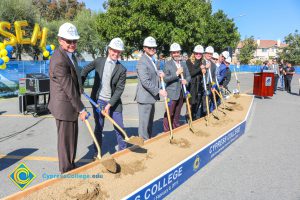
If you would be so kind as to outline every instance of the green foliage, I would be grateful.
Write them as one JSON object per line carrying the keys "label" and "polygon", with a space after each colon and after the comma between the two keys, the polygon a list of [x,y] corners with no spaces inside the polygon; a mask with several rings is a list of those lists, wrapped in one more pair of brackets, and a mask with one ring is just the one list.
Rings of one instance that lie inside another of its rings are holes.
{"label": "green foliage", "polygon": [[228,19],[226,15],[220,10],[212,16],[211,4],[207,3],[203,0],[189,0],[185,1],[179,0],[166,0],[162,1],[156,0],[109,0],[104,4],[108,11],[99,15],[97,19],[97,31],[102,38],[107,44],[113,37],[120,37],[125,41],[127,53],[131,53],[134,49],[142,49],[142,45],[144,38],[150,35],[157,39],[158,46],[158,50],[165,53],[169,51],[170,44],[177,41],[186,52],[191,52],[195,45],[200,44],[204,46],[211,45],[217,50],[223,49],[227,46],[235,46],[239,39],[239,34],[232,20]]}
{"label": "green foliage", "polygon": [[40,14],[42,18],[48,21],[59,20],[65,19],[66,20],[73,20],[76,16],[78,12],[85,9],[85,4],[77,1],[78,0],[63,0],[53,1],[49,2],[49,0],[33,0],[34,6],[38,9]]}
{"label": "green foliage", "polygon": [[[12,28],[8,31],[15,35],[15,31],[13,23],[16,21],[26,20],[28,22],[28,26],[21,29],[25,31],[25,35],[24,38],[31,38],[32,31],[34,26],[38,18],[38,13],[34,6],[32,4],[32,0],[22,1],[24,0],[1,0],[0,7],[0,17],[1,21],[6,21],[10,23]],[[17,53],[17,57],[21,59],[21,53],[24,51],[30,54],[33,54],[33,50],[34,51],[32,47],[27,45],[21,45],[17,44],[15,48],[15,52]],[[0,39],[2,42],[5,38],[0,35]]]}
{"label": "green foliage", "polygon": [[104,55],[105,51],[105,43],[103,43],[96,30],[97,29],[96,24],[95,22],[97,17],[96,13],[91,12],[88,10],[84,10],[80,12],[79,12],[74,21],[74,23],[78,29],[79,35],[80,33],[80,38],[78,42],[78,52],[82,52],[85,51],[91,54],[94,59],[99,55]]}
{"label": "green foliage", "polygon": [[284,47],[279,55],[282,60],[291,62],[293,64],[300,64],[300,35],[297,30],[296,30],[294,34],[291,34],[291,33],[287,36],[285,38],[285,42],[287,45],[288,46]]}
{"label": "green foliage", "polygon": [[254,58],[254,53],[257,47],[257,44],[256,44],[253,36],[252,36],[248,38],[244,38],[246,39],[242,41],[242,47],[238,55],[238,60],[239,60],[241,64],[249,64],[250,60]]}
{"label": "green foliage", "polygon": [[254,65],[263,65],[263,61],[261,60],[255,60]]}

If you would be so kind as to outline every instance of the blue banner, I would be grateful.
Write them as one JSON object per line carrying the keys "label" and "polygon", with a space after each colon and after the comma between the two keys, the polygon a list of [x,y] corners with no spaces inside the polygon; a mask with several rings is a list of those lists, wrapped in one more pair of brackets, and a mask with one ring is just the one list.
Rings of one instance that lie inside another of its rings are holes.
{"label": "blue banner", "polygon": [[135,200],[150,199],[156,199],[154,200],[162,199],[169,194],[188,179],[196,173],[218,155],[245,132],[246,121],[244,121],[205,147],[186,159],[148,184],[145,185],[123,199]]}

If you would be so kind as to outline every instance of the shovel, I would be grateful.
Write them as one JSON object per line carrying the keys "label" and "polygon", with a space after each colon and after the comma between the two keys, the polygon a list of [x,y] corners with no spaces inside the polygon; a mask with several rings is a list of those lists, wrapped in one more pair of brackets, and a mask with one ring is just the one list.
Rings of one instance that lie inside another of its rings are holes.
{"label": "shovel", "polygon": [[[188,111],[189,118],[188,123],[189,127],[191,131],[191,132],[195,133],[195,131],[192,125],[192,116],[190,107],[189,98],[189,92],[187,92],[186,85],[182,84],[184,92],[184,94],[186,98],[186,103]],[[182,80],[184,79],[183,74],[182,72],[180,75]]]}
{"label": "shovel", "polygon": [[[216,109],[216,115],[218,116],[214,116],[218,119],[220,119],[218,109],[216,108],[218,108],[216,100],[216,98],[214,90],[212,90],[214,104]],[[214,88],[214,82],[213,82],[210,68],[209,67],[208,71],[210,78],[210,80],[212,88]]]}
{"label": "shovel", "polygon": [[[172,143],[173,137],[173,130],[171,120],[169,109],[168,103],[167,101],[167,97],[164,97],[165,107],[167,115],[169,126],[170,132],[170,136],[169,140],[171,144]],[[165,84],[163,78],[164,77],[161,77],[161,82],[162,88],[165,92],[166,88],[165,90]]]}
{"label": "shovel", "polygon": [[202,73],[203,77],[203,83],[205,92],[206,102],[206,108],[207,112],[206,119],[206,126],[208,126],[209,122],[209,113],[210,115],[209,110],[209,106],[208,102],[209,104],[208,97],[208,93],[206,85],[206,78],[204,73]]}
{"label": "shovel", "polygon": [[95,136],[90,124],[88,120],[88,118],[90,115],[90,113],[88,113],[88,115],[84,121],[93,140],[96,146],[98,152],[97,157],[98,160],[100,160],[100,163],[109,171],[113,173],[116,173],[117,171],[117,164],[114,158],[108,155],[107,156],[105,155],[102,159],[101,155],[101,151],[100,146]]}
{"label": "shovel", "polygon": [[235,71],[235,66],[233,67],[234,71],[235,77],[237,83],[237,87],[239,88],[233,90],[234,95],[235,95],[239,96],[240,90],[240,82],[237,76],[236,69]]}
{"label": "shovel", "polygon": [[143,146],[144,144],[144,140],[140,137],[135,136],[131,136],[130,139],[124,130],[103,110],[102,109],[101,114],[104,116],[116,127],[118,128],[121,133],[122,133],[124,137],[126,142],[134,145]]}
{"label": "shovel", "polygon": [[228,109],[226,110],[232,111],[233,109],[229,107],[225,104],[225,102],[221,93],[220,94],[217,90],[215,91],[217,95],[218,95],[221,100],[222,106],[223,104],[223,109]]}
{"label": "shovel", "polygon": [[119,130],[123,135],[125,139],[125,142],[135,145],[142,146],[144,145],[144,140],[142,138],[134,136],[132,136],[129,138],[125,131],[106,113],[102,110],[103,111],[100,111],[99,106],[85,93],[82,94],[91,102],[91,103],[96,109],[96,110],[100,115],[100,113],[108,119],[113,125],[119,129]]}

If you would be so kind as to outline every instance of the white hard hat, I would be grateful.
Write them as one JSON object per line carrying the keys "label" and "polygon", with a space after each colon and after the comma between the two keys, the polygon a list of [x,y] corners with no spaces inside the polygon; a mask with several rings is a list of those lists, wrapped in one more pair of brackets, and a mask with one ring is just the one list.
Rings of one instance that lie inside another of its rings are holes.
{"label": "white hard hat", "polygon": [[174,43],[172,44],[171,44],[170,48],[170,52],[175,51],[181,51],[182,50],[179,44],[178,43]]}
{"label": "white hard hat", "polygon": [[124,45],[123,41],[119,38],[115,38],[111,40],[108,46],[113,49],[121,51],[124,51]]}
{"label": "white hard hat", "polygon": [[219,54],[216,52],[214,52],[212,57],[216,59],[219,59]]}
{"label": "white hard hat", "polygon": [[207,48],[206,46],[205,53],[212,53],[213,55],[214,51],[214,48],[212,46],[208,46]]}
{"label": "white hard hat", "polygon": [[231,63],[231,57],[229,55],[225,60],[225,62],[230,63]]}
{"label": "white hard hat", "polygon": [[67,22],[67,23],[62,24],[59,29],[58,35],[59,37],[64,38],[68,40],[78,40],[80,37],[77,31],[77,28],[72,24]]}
{"label": "white hard hat", "polygon": [[229,52],[227,51],[223,51],[222,53],[222,57],[223,55],[225,59],[229,57]]}
{"label": "white hard hat", "polygon": [[143,45],[143,46],[150,47],[157,47],[156,41],[153,37],[149,36],[150,37],[145,38]]}
{"label": "white hard hat", "polygon": [[199,45],[196,45],[194,48],[193,52],[198,53],[204,53],[204,49],[203,46]]}

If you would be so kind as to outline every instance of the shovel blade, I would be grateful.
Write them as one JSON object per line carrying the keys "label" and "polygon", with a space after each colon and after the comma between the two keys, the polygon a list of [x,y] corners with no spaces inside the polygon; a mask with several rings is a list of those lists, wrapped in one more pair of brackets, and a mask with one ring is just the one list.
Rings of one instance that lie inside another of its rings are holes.
{"label": "shovel blade", "polygon": [[126,142],[131,144],[139,146],[143,146],[144,144],[144,140],[140,137],[135,136],[131,136],[131,137],[125,140]]}
{"label": "shovel blade", "polygon": [[117,173],[117,164],[115,160],[112,156],[105,154],[107,155],[104,155],[100,161],[100,162],[108,171],[113,173]]}

